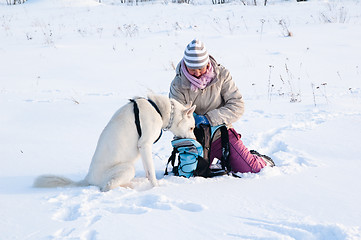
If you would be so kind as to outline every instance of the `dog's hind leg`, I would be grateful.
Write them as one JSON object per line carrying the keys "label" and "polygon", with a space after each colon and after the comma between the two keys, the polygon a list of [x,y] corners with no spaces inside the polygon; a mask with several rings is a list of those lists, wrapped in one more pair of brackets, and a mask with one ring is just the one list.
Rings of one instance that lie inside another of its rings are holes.
{"label": "dog's hind leg", "polygon": [[152,157],[152,144],[144,144],[139,147],[139,149],[141,156],[143,164],[144,169],[147,177],[153,186],[158,186],[157,180],[155,175],[155,171],[154,164]]}
{"label": "dog's hind leg", "polygon": [[100,190],[104,192],[108,191],[120,186],[125,187],[130,185],[130,181],[134,178],[135,174],[135,169],[133,164],[131,163],[122,163],[114,166],[108,170],[107,170],[105,179],[104,183],[101,187],[100,185]]}

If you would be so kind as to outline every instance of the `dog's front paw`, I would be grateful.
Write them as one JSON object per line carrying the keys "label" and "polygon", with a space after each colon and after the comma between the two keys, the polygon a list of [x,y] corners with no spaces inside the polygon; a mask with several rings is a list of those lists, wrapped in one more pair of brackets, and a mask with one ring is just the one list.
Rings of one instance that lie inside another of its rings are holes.
{"label": "dog's front paw", "polygon": [[111,188],[109,184],[106,185],[101,187],[100,188],[101,193],[102,192],[106,192],[110,190],[111,190]]}
{"label": "dog's front paw", "polygon": [[100,187],[100,191],[105,192],[109,191],[115,188],[117,186],[114,186],[113,181],[109,181],[108,183],[103,186]]}
{"label": "dog's front paw", "polygon": [[154,180],[150,180],[152,187],[159,187],[159,184],[157,180],[156,179]]}

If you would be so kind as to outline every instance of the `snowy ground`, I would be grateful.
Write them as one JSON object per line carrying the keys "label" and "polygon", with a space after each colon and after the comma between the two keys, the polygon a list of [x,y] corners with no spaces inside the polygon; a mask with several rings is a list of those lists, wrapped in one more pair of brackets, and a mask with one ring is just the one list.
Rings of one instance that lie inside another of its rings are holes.
{"label": "snowy ground", "polygon": [[[0,7],[0,239],[179,239],[361,239],[361,174],[360,140],[361,126],[361,1],[311,1],[300,3],[293,1],[270,1],[268,6],[245,6],[239,3],[221,5],[201,4],[194,5],[157,3],[134,6],[115,4],[115,0],[104,0],[102,4],[92,0],[28,0],[26,4],[9,6],[1,0]],[[79,181],[85,176],[100,133],[115,111],[132,97],[138,95],[145,96],[149,90],[167,95],[170,81],[174,78],[174,67],[182,57],[184,48],[196,36],[205,42],[210,53],[230,70],[245,99],[246,113],[234,126],[239,131],[246,146],[273,157],[278,167],[264,169],[258,174],[244,174],[243,178],[221,177],[210,179],[197,178],[186,179],[163,175],[165,164],[171,150],[171,134],[166,132],[154,146],[153,155],[160,187],[150,188],[139,160],[133,189],[117,189],[103,194],[96,188],[34,189],[31,184],[36,176],[47,173],[60,174]]]}

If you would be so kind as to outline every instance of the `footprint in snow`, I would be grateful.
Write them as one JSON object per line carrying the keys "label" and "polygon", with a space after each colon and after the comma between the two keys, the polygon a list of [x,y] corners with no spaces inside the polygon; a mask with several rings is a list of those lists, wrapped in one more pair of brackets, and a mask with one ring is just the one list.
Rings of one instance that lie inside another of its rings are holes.
{"label": "footprint in snow", "polygon": [[162,195],[148,194],[150,195],[146,195],[139,199],[140,204],[141,206],[153,209],[166,210],[171,210],[175,208],[179,208],[179,209],[191,212],[198,212],[202,211],[206,208],[205,207],[199,204],[188,202],[170,199],[163,195]]}
{"label": "footprint in snow", "polygon": [[81,239],[92,240],[96,240],[97,238],[98,232],[94,230],[89,230],[91,231],[86,231],[82,234]]}
{"label": "footprint in snow", "polygon": [[175,205],[179,208],[183,210],[185,210],[191,212],[200,212],[204,210],[205,208],[204,206],[197,204],[189,202],[186,202],[178,201]]}
{"label": "footprint in snow", "polygon": [[[325,224],[305,222],[271,221],[262,220],[258,219],[244,218],[249,221],[244,223],[251,226],[258,227],[273,233],[275,236],[279,235],[279,239],[305,239],[309,240],[328,239],[336,239],[334,240],[343,239],[358,239],[360,236],[360,228],[348,227],[338,224]],[[252,236],[238,236],[244,238],[252,238]]]}
{"label": "footprint in snow", "polygon": [[53,216],[54,219],[64,221],[73,221],[77,219],[81,216],[81,214],[79,210],[81,207],[80,203],[75,205],[62,208],[56,212]]}
{"label": "footprint in snow", "polygon": [[198,212],[202,211],[206,208],[199,204],[184,201],[172,200],[163,195],[149,194],[142,196],[134,196],[124,199],[120,202],[121,206],[108,208],[107,210],[113,213],[130,214],[144,214],[152,210],[161,210],[168,211],[174,209],[180,209],[185,211],[194,212]]}
{"label": "footprint in snow", "polygon": [[75,228],[62,228],[58,230],[51,236],[49,236],[49,239],[62,239],[67,238],[72,235],[72,234],[75,230]]}
{"label": "footprint in snow", "polygon": [[91,226],[97,222],[101,220],[102,216],[101,218],[101,215],[95,215],[94,217],[90,217],[88,221],[87,227],[88,225],[88,227]]}

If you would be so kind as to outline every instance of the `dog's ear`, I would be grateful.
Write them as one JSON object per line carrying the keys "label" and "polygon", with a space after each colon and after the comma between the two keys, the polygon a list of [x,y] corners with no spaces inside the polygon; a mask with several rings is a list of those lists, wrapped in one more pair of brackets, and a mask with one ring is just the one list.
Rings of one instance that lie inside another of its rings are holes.
{"label": "dog's ear", "polygon": [[188,116],[192,116],[194,111],[195,111],[196,105],[193,106],[184,110],[184,114]]}
{"label": "dog's ear", "polygon": [[192,101],[189,102],[189,103],[185,105],[185,108],[191,108],[192,106]]}

